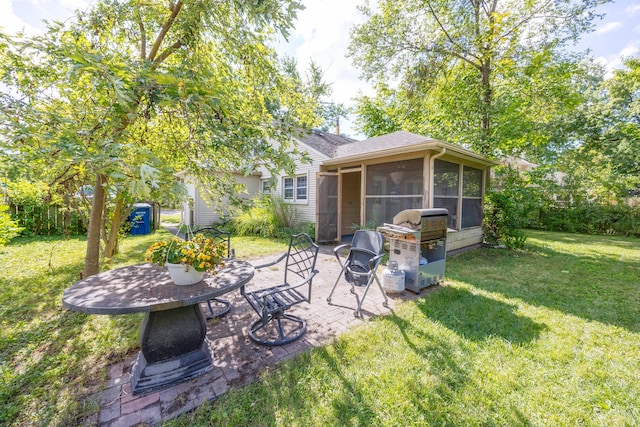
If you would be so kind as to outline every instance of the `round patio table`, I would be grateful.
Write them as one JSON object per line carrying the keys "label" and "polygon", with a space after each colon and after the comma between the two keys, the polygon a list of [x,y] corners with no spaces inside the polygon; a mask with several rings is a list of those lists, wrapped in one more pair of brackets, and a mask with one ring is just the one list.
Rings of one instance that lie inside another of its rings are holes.
{"label": "round patio table", "polygon": [[135,265],[104,272],[76,282],[64,291],[62,301],[66,308],[83,313],[116,315],[143,312],[147,313],[141,325],[140,341],[141,349],[132,369],[131,380],[132,393],[137,394],[156,390],[204,374],[212,368],[212,359],[209,343],[206,337],[206,322],[198,303],[220,296],[237,289],[248,282],[254,276],[254,267],[246,261],[226,260],[226,266],[215,275],[206,274],[202,281],[193,285],[181,286],[175,285],[166,269],[150,263]]}

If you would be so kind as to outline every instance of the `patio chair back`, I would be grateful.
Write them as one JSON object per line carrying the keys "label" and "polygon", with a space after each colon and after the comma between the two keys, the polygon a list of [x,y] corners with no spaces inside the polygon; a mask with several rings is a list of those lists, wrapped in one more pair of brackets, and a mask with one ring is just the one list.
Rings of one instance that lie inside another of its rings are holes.
{"label": "patio chair back", "polygon": [[[345,272],[345,278],[348,283],[352,283],[357,286],[366,286],[370,278],[364,275],[352,274],[355,273],[366,273],[370,271],[371,267],[369,262],[374,257],[384,253],[384,238],[382,234],[376,231],[362,230],[357,230],[354,235],[349,253],[346,262],[347,268]],[[375,266],[377,269],[378,263]]]}

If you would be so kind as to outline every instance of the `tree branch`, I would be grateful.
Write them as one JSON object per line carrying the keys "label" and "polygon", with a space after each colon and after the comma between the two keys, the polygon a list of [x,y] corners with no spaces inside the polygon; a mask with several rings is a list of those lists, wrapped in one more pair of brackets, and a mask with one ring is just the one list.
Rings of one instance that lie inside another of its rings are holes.
{"label": "tree branch", "polygon": [[[477,69],[481,69],[482,64],[478,62],[475,62],[462,54],[448,49],[435,47],[431,47],[417,46],[410,43],[406,45],[406,50],[411,50],[417,52],[429,52],[451,56],[459,59],[467,63]],[[476,55],[471,55],[473,59],[479,59],[474,56]]]}
{"label": "tree branch", "polygon": [[[460,49],[460,51],[464,52],[476,60],[481,60],[477,56],[465,49],[454,40],[449,33],[440,20],[438,16],[432,6],[431,1],[427,1],[427,5],[433,17],[441,30],[449,42]],[[466,57],[462,55],[458,54],[454,52],[447,52],[461,59],[476,67],[480,65],[470,60]],[[445,53],[443,50],[439,53]]]}
{"label": "tree branch", "polygon": [[172,3],[169,8],[172,12],[171,14],[165,23],[154,43],[149,54],[149,61],[154,62],[155,58],[166,35],[172,26],[183,5],[182,0],[180,0],[175,3]]}
{"label": "tree branch", "polygon": [[142,61],[146,60],[146,37],[144,24],[139,14],[138,16],[138,23],[140,31],[141,36],[140,45],[140,57]]}
{"label": "tree branch", "polygon": [[154,69],[160,64],[169,56],[183,46],[183,42],[181,41],[177,41],[172,45],[168,48],[166,49],[154,60],[151,68]]}
{"label": "tree branch", "polygon": [[530,14],[524,17],[518,22],[513,25],[510,29],[501,35],[497,37],[497,40],[503,40],[507,38],[519,28],[528,22],[530,22],[535,15],[545,9],[551,2],[553,0],[548,0],[547,2],[541,5],[535,10]]}

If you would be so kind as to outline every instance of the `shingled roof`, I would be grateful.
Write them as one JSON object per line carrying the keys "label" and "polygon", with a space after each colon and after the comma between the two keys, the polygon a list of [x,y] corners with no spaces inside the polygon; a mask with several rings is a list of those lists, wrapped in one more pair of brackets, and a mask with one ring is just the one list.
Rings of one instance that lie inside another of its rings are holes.
{"label": "shingled roof", "polygon": [[313,130],[312,132],[299,138],[300,141],[331,158],[335,157],[338,147],[356,142],[357,140],[318,130]]}
{"label": "shingled roof", "polygon": [[374,152],[402,147],[408,147],[429,142],[436,142],[435,139],[419,135],[404,131],[398,131],[393,133],[380,136],[361,141],[357,141],[347,146],[342,146],[336,150],[335,157],[343,157]]}

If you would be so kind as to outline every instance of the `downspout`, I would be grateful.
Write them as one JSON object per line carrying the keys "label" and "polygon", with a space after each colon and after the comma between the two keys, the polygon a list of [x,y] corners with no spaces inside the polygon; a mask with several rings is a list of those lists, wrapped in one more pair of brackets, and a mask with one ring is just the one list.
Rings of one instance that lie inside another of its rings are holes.
{"label": "downspout", "polygon": [[434,161],[438,158],[442,157],[446,152],[446,147],[442,147],[440,152],[434,155],[430,156],[429,175],[429,196],[430,194],[429,206],[433,208],[434,194]]}

